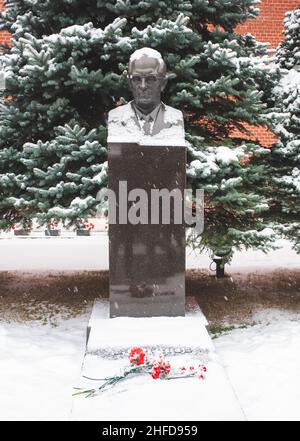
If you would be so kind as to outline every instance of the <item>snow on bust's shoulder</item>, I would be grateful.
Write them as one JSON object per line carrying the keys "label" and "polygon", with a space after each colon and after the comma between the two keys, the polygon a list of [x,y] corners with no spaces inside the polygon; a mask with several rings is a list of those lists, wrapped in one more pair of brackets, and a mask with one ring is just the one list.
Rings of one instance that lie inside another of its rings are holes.
{"label": "snow on bust's shoulder", "polygon": [[132,107],[130,103],[129,103],[117,107],[109,111],[109,120],[116,118],[119,120],[120,118],[125,119],[133,118],[134,114]]}
{"label": "snow on bust's shoulder", "polygon": [[116,116],[120,113],[120,111],[119,107],[118,107],[111,109],[108,113],[109,119],[110,119]]}
{"label": "snow on bust's shoulder", "polygon": [[170,106],[168,106],[164,104],[165,108],[165,114],[164,118],[165,122],[172,124],[177,124],[179,120],[180,121],[183,121],[183,115],[181,111],[177,109]]}
{"label": "snow on bust's shoulder", "polygon": [[131,63],[132,62],[141,58],[144,56],[145,56],[157,59],[161,59],[162,57],[160,53],[157,50],[147,47],[136,50],[131,56],[130,59]]}

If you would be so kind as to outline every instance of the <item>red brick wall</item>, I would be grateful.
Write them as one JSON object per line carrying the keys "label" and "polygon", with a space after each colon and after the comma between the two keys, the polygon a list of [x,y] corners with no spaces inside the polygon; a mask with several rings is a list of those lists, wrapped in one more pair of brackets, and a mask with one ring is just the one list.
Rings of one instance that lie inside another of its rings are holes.
{"label": "red brick wall", "polygon": [[[11,37],[9,33],[5,31],[0,31],[0,43],[3,43],[10,44],[11,40]],[[2,11],[5,7],[5,2],[4,0],[0,0],[0,11]]]}
{"label": "red brick wall", "polygon": [[275,143],[277,139],[275,135],[266,127],[262,126],[251,126],[248,124],[244,124],[244,125],[250,133],[251,131],[251,136],[249,136],[239,132],[238,130],[234,130],[230,135],[232,138],[236,138],[236,137],[251,141],[260,143],[263,147],[270,147]]}
{"label": "red brick wall", "polygon": [[237,32],[243,34],[250,33],[254,35],[258,41],[267,42],[271,43],[271,48],[275,48],[279,44],[283,37],[282,33],[283,29],[285,12],[292,10],[300,5],[300,0],[262,0],[258,5],[260,12],[259,16],[255,19],[250,19],[244,24],[237,27]]}
{"label": "red brick wall", "polygon": [[[292,10],[299,6],[300,6],[300,0],[262,0],[258,6],[260,13],[256,19],[250,19],[242,25],[238,26],[236,30],[241,34],[252,33],[258,41],[270,43],[270,48],[275,49],[282,39],[283,38],[284,20],[285,12]],[[246,126],[251,131],[253,135],[250,139],[260,142],[263,146],[269,147],[276,141],[276,137],[267,129],[264,127],[252,127]],[[240,136],[237,131],[232,133],[232,136]],[[241,136],[246,139],[250,137]]]}

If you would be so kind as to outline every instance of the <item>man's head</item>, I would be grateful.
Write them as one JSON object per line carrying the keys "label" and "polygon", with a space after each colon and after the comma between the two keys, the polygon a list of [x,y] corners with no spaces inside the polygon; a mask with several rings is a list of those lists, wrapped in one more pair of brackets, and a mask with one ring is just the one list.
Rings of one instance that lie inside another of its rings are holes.
{"label": "man's head", "polygon": [[166,85],[166,65],[159,52],[153,49],[145,47],[134,52],[130,57],[128,73],[129,85],[133,95],[134,101],[140,111],[146,114],[150,113],[161,101],[161,94]]}

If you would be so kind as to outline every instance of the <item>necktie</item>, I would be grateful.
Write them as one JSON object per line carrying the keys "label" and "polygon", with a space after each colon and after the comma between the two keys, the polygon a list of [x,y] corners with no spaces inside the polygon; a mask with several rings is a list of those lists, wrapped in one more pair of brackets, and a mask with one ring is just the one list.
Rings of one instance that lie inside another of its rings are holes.
{"label": "necktie", "polygon": [[144,124],[143,126],[143,130],[145,134],[146,135],[150,135],[150,131],[152,118],[151,117],[147,119],[146,119]]}

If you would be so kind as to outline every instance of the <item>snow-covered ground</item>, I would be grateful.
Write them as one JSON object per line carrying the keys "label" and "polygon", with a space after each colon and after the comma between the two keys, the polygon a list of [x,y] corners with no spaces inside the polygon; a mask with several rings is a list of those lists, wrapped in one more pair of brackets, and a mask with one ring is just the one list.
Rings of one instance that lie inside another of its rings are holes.
{"label": "snow-covered ground", "polygon": [[[77,318],[61,321],[56,328],[36,322],[29,325],[0,322],[0,391],[0,420],[68,420],[71,416],[72,389],[78,379],[85,348],[85,332],[88,319],[88,313]],[[299,316],[286,313],[277,312],[272,314],[268,313],[254,318],[259,324],[247,329],[237,329],[214,340],[217,351],[223,363],[246,416],[250,420],[300,420],[300,323]],[[68,238],[33,239],[5,238],[0,240],[0,270],[93,270],[108,269],[108,235],[103,233],[85,238]],[[245,269],[250,271],[278,267],[290,268],[300,266],[300,256],[295,253],[287,242],[281,241],[282,248],[267,255],[259,251],[236,252],[231,266],[232,270]],[[187,249],[187,268],[208,267],[211,261],[207,254],[199,256]]]}
{"label": "snow-covered ground", "polygon": [[[77,318],[62,322],[57,327],[43,326],[37,323],[30,325],[0,323],[0,363],[1,367],[0,388],[0,420],[66,420],[70,418],[72,388],[77,382],[84,351],[85,339],[85,329],[88,319],[87,314]],[[300,340],[300,316],[276,311],[268,311],[253,318],[261,323],[246,329],[237,329],[214,340],[217,351],[224,365],[247,419],[252,420],[300,420],[300,358],[299,354]],[[121,416],[122,409],[114,409],[114,413],[119,411]],[[160,417],[164,418],[163,409]]]}
{"label": "snow-covered ground", "polygon": [[77,380],[85,349],[85,335],[88,316],[84,315],[78,318],[64,321],[57,327],[35,323],[29,325],[13,323],[9,324],[0,322],[0,367],[1,371],[0,382],[0,420],[69,420],[72,401],[73,387]]}
{"label": "snow-covered ground", "polygon": [[230,380],[248,420],[296,420],[300,420],[300,330],[300,316],[278,311],[270,311],[258,314],[254,319],[263,323],[247,329],[237,329],[213,341],[227,371]]}
{"label": "snow-covered ground", "polygon": [[[4,238],[0,240],[0,270],[4,271],[25,270],[107,270],[109,265],[108,248],[108,237],[107,233],[101,233],[88,237],[80,237],[66,238],[62,237],[42,238]],[[227,270],[244,270],[248,268],[255,270],[273,269],[275,267],[295,268],[300,266],[300,257],[291,247],[289,242],[282,240],[277,242],[279,249],[266,254],[261,251],[237,251],[234,255],[231,265],[227,266]],[[188,248],[186,252],[186,264],[187,268],[208,268],[212,260],[206,252],[200,255]]]}

